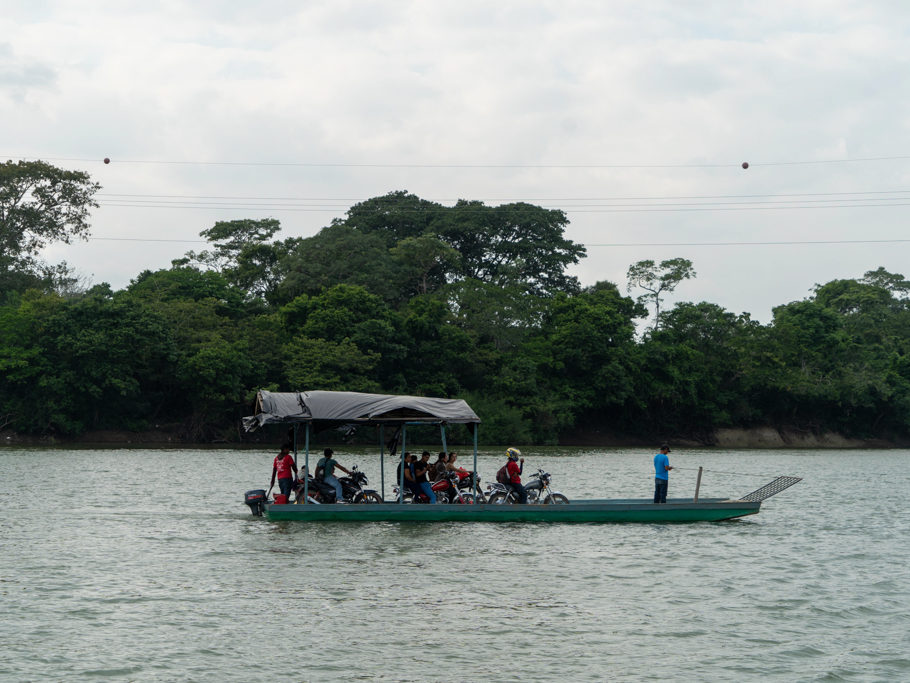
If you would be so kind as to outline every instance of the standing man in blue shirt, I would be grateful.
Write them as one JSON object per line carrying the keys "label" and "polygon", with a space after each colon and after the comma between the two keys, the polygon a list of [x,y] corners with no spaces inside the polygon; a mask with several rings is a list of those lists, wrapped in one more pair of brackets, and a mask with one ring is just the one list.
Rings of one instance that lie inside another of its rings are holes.
{"label": "standing man in blue shirt", "polygon": [[668,454],[672,451],[667,444],[663,444],[660,449],[659,453],[655,455],[654,459],[655,475],[655,489],[653,503],[666,503],[668,484],[669,471],[673,469],[669,463]]}

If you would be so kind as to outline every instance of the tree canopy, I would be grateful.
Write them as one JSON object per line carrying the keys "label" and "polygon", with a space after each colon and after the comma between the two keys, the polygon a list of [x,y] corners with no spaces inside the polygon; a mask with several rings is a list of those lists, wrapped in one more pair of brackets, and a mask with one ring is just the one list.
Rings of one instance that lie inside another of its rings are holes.
{"label": "tree canopy", "polygon": [[654,329],[659,328],[661,320],[661,300],[663,295],[674,291],[677,285],[684,280],[694,277],[695,273],[691,261],[683,258],[675,258],[662,261],[658,265],[652,260],[643,260],[631,265],[628,270],[627,275],[628,284],[627,291],[637,288],[645,290],[644,294],[640,295],[638,299],[640,303],[654,305]]}
{"label": "tree canopy", "polygon": [[0,165],[0,291],[20,290],[30,286],[56,286],[66,279],[68,272],[65,264],[48,265],[39,258],[40,251],[49,244],[55,242],[69,243],[74,239],[86,238],[90,230],[90,209],[97,207],[93,197],[100,188],[85,172],[64,170],[42,161],[8,161]]}
{"label": "tree canopy", "polygon": [[[0,167],[3,254],[0,271],[7,297],[0,299],[0,428],[27,434],[72,436],[99,429],[168,429],[179,438],[195,440],[238,439],[237,423],[258,388],[372,391],[468,398],[483,418],[485,442],[554,443],[581,435],[613,433],[647,438],[682,436],[708,443],[719,427],[779,426],[910,441],[910,285],[903,275],[876,268],[855,279],[837,279],[817,286],[806,298],[776,307],[768,325],[704,301],[664,306],[664,297],[696,272],[688,259],[642,260],[629,267],[626,293],[607,280],[582,289],[568,271],[586,252],[564,235],[569,223],[563,213],[522,203],[493,206],[464,199],[449,207],[401,191],[363,201],[311,237],[282,239],[277,219],[220,221],[201,231],[210,248],[176,259],[170,268],[142,271],[120,292],[102,284],[63,297],[46,278],[59,264],[40,264],[37,251],[50,241],[86,237],[95,184],[85,174],[60,171],[40,162]],[[650,314],[655,320],[647,335],[636,335],[636,325]]]}

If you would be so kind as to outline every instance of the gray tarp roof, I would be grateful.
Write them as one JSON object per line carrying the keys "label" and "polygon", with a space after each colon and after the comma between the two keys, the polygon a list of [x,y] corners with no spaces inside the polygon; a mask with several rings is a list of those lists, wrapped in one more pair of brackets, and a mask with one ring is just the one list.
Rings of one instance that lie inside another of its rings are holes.
{"label": "gray tarp roof", "polygon": [[326,426],[345,424],[400,424],[405,422],[450,423],[479,423],[480,419],[464,400],[409,396],[325,391],[293,392],[272,392],[261,390],[257,395],[255,415],[243,419],[245,429],[250,432],[265,424],[282,424],[318,422]]}

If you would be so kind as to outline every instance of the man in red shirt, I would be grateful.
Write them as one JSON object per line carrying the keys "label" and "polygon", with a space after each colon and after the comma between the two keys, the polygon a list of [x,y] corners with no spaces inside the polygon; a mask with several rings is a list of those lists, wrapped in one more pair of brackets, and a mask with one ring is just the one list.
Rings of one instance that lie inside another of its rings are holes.
{"label": "man in red shirt", "polygon": [[505,486],[509,487],[518,498],[518,502],[525,505],[528,501],[527,493],[521,483],[521,475],[523,471],[523,465],[524,459],[519,457],[521,454],[518,448],[507,448],[508,461],[506,466],[509,482]]}
{"label": "man in red shirt", "polygon": [[277,475],[280,492],[287,497],[290,496],[297,471],[297,467],[293,457],[290,453],[291,445],[287,443],[282,444],[280,452],[274,460],[271,478],[270,490],[274,486]]}

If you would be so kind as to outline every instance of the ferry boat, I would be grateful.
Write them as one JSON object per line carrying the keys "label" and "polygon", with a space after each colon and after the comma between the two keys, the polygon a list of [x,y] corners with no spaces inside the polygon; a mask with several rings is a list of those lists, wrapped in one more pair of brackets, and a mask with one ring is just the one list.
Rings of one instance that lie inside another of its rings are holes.
{"label": "ferry boat", "polygon": [[[396,521],[421,522],[677,523],[722,521],[758,514],[763,501],[800,481],[798,477],[783,476],[740,498],[699,498],[697,485],[694,497],[669,499],[666,504],[656,504],[646,499],[600,499],[574,500],[559,504],[478,503],[474,504],[426,504],[390,502],[367,502],[360,504],[319,504],[309,495],[308,479],[296,503],[276,503],[261,489],[247,491],[244,501],[254,514],[264,514],[270,521],[351,522]],[[262,390],[257,393],[254,415],[243,419],[245,430],[252,431],[267,425],[288,425],[292,428],[295,461],[309,472],[311,434],[322,429],[350,426],[375,426],[379,432],[381,469],[384,473],[386,428],[391,430],[395,444],[391,455],[403,459],[406,448],[408,426],[439,425],[443,451],[447,451],[446,426],[454,424],[468,425],[473,441],[473,471],[477,473],[477,448],[480,419],[464,400],[351,392],[316,391],[302,392],[273,392]],[[403,475],[397,486],[404,491]],[[477,494],[476,481],[473,499],[482,500]],[[301,445],[299,432],[302,426],[304,431]]]}

